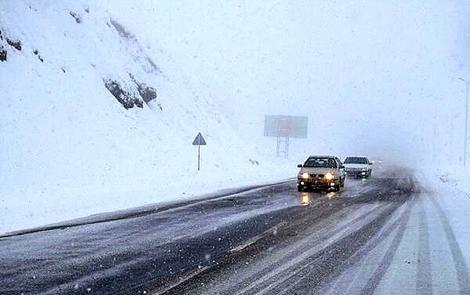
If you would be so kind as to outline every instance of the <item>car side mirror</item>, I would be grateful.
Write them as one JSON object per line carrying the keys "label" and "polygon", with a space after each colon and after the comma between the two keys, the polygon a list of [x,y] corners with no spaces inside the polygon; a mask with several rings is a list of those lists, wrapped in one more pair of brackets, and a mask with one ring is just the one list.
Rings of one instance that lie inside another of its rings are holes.
{"label": "car side mirror", "polygon": [[341,164],[340,169],[345,169],[345,167],[346,166],[342,165]]}
{"label": "car side mirror", "polygon": [[373,165],[373,162],[370,162],[369,165]]}
{"label": "car side mirror", "polygon": [[297,166],[298,168],[302,168],[304,166],[302,164],[298,164]]}

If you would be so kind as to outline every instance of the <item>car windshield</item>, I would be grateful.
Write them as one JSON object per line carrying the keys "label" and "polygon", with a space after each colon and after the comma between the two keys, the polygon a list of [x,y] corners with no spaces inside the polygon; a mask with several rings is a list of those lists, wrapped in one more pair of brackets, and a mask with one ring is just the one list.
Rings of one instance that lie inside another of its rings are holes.
{"label": "car windshield", "polygon": [[304,167],[311,168],[337,168],[337,166],[336,161],[332,158],[310,158],[305,162]]}
{"label": "car windshield", "polygon": [[360,157],[347,157],[344,163],[347,164],[367,164],[370,162],[366,159],[368,158]]}

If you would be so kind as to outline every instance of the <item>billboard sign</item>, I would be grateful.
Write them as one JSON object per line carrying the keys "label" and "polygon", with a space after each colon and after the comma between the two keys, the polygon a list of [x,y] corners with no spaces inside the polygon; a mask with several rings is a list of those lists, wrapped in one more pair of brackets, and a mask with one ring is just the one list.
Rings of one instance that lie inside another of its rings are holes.
{"label": "billboard sign", "polygon": [[273,115],[265,115],[264,132],[264,136],[271,137],[301,138],[307,138],[308,130],[308,116],[295,116]]}

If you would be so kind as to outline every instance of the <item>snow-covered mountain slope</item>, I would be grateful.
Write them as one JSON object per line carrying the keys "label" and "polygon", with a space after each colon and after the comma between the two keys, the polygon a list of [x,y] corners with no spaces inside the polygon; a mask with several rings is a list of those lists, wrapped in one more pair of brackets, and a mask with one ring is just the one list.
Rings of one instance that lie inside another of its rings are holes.
{"label": "snow-covered mountain slope", "polygon": [[[236,132],[222,116],[223,106],[213,103],[212,94],[195,86],[196,77],[186,77],[163,49],[146,46],[120,21],[98,6],[97,1],[28,1],[12,0],[0,2],[0,180],[0,232],[43,224],[86,215],[166,200],[243,183],[284,177],[283,171],[267,155],[262,155],[248,142],[240,141]],[[202,148],[202,172],[196,172],[196,149],[190,144],[197,132],[202,132],[209,145]]]}

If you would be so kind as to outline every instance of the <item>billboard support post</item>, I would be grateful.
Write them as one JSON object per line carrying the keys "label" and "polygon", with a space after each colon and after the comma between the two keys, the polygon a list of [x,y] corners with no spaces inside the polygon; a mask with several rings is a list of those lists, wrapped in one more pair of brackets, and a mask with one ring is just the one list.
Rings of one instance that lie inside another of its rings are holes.
{"label": "billboard support post", "polygon": [[276,156],[281,157],[288,158],[289,154],[290,140],[292,138],[307,138],[308,122],[308,117],[304,116],[293,116],[271,115],[266,115],[265,118],[264,132],[264,136],[269,137],[276,137]]}

